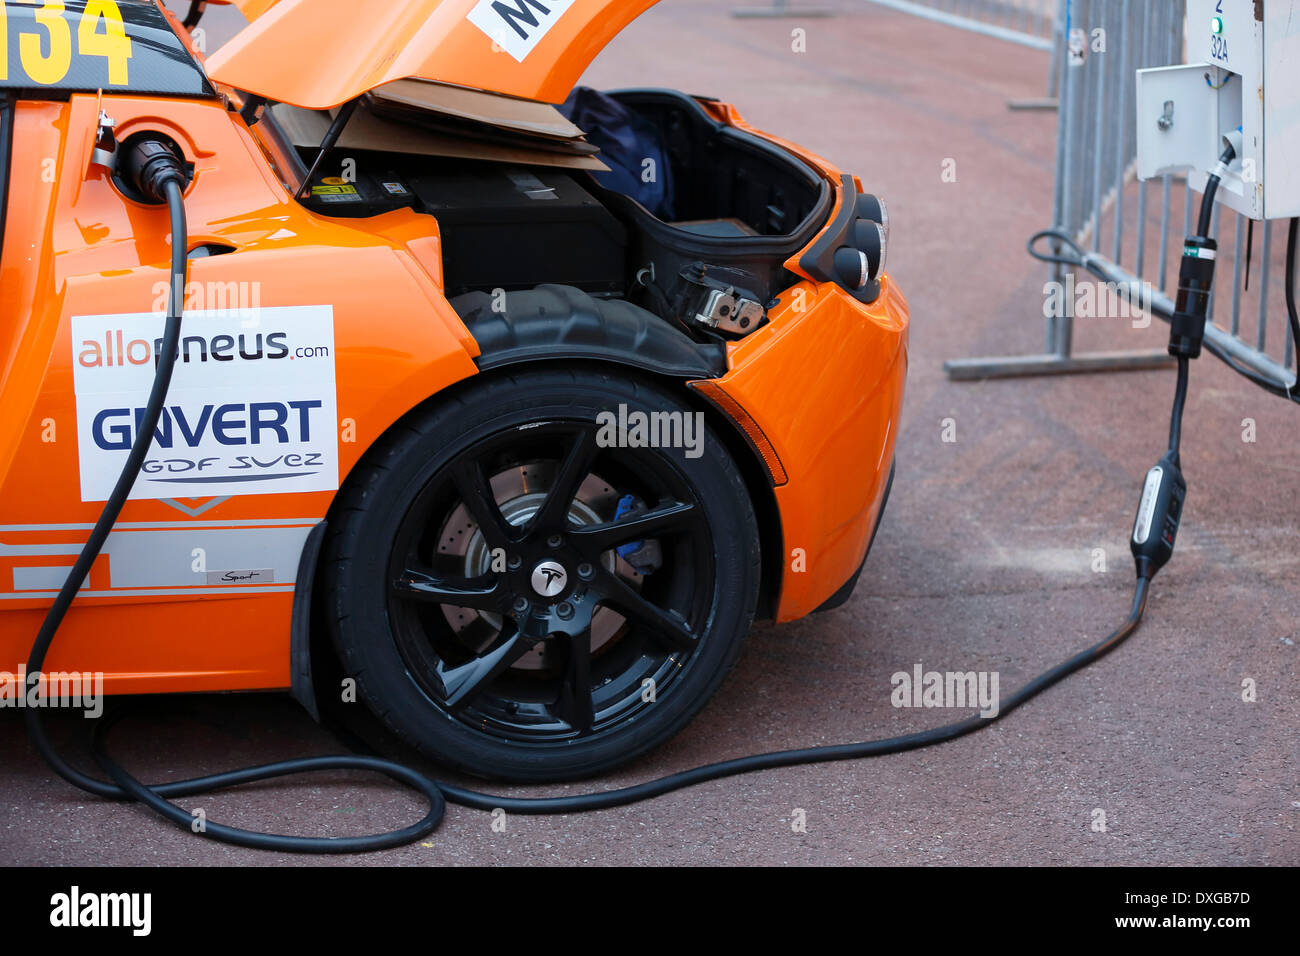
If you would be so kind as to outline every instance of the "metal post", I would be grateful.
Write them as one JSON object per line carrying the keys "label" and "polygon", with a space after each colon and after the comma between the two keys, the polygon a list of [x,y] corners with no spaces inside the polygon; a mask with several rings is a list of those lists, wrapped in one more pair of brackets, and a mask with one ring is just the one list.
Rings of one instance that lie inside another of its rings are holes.
{"label": "metal post", "polygon": [[1001,10],[1001,5],[982,0],[979,11],[968,8],[962,13],[954,12],[951,3],[944,9],[936,8],[933,2],[926,3],[921,0],[867,0],[872,3],[941,23],[1046,51],[1052,49],[1052,40],[1044,36],[1026,33],[995,22],[997,12]]}

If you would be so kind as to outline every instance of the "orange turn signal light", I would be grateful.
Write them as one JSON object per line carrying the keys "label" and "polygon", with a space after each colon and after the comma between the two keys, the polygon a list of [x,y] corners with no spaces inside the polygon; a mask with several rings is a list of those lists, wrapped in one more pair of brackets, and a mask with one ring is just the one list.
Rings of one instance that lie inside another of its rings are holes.
{"label": "orange turn signal light", "polygon": [[764,463],[772,486],[786,485],[788,476],[774,448],[757,424],[738,402],[725,392],[716,382],[707,379],[688,382],[688,386],[700,394],[738,425]]}

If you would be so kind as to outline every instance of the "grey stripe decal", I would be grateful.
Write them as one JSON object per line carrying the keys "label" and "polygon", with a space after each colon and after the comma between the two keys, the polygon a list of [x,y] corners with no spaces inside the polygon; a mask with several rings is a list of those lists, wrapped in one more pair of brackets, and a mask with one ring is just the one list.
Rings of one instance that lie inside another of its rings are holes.
{"label": "grey stripe decal", "polygon": [[275,580],[294,581],[301,551],[310,527],[264,528],[253,533],[239,529],[130,531],[110,535],[104,550],[109,554],[110,583],[113,588],[145,588],[165,586],[190,586],[213,583],[206,577],[209,571],[256,568],[272,570]]}
{"label": "grey stripe decal", "polygon": [[[306,525],[313,526],[323,520],[323,517],[310,518],[255,519],[188,521],[128,522],[120,522],[115,525],[115,529],[195,528],[220,527],[261,527]],[[20,525],[0,525],[0,532],[26,532],[92,530],[94,526],[91,522],[83,524],[42,524]]]}
{"label": "grey stripe decal", "polygon": [[15,591],[43,591],[52,589],[56,591],[61,587],[73,565],[65,566],[51,566],[17,567],[13,568],[13,587]]}
{"label": "grey stripe decal", "polygon": [[[290,582],[280,586],[253,587],[191,588],[90,591],[82,590],[78,592],[80,597],[117,597],[162,596],[220,595],[232,597],[253,593],[291,593],[294,587]],[[53,590],[21,593],[0,593],[0,600],[30,599],[55,596],[57,592]]]}
{"label": "grey stripe decal", "polygon": [[7,545],[0,542],[0,557],[25,557],[51,555],[78,555],[82,549],[82,545],[74,543],[68,544],[43,544],[21,545]]}
{"label": "grey stripe decal", "polygon": [[[116,590],[167,587],[186,587],[230,581],[230,587],[238,587],[238,578],[212,577],[211,572],[235,572],[255,569],[264,572],[261,582],[294,582],[303,545],[313,525],[247,528],[199,528],[188,525],[179,528],[159,529],[118,529],[110,534],[105,544],[111,587]],[[0,557],[74,556],[81,551],[81,543],[0,544]],[[61,586],[62,579],[57,568],[27,566],[14,571],[13,586],[16,591],[44,590]]]}

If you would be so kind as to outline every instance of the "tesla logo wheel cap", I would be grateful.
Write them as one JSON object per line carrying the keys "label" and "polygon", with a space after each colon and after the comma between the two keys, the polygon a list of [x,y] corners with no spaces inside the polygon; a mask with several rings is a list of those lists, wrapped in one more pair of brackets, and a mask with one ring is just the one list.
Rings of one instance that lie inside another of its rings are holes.
{"label": "tesla logo wheel cap", "polygon": [[567,573],[563,566],[553,561],[543,561],[534,568],[531,577],[531,582],[534,589],[538,594],[544,597],[553,597],[561,593],[567,585]]}

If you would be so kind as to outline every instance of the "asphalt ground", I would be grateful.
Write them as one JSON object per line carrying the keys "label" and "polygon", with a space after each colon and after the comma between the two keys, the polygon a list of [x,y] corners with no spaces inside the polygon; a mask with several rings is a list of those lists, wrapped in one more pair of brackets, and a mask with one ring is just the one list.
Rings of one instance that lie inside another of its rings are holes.
{"label": "asphalt ground", "polygon": [[[849,0],[829,19],[733,20],[727,3],[667,0],[625,31],[594,64],[587,81],[600,87],[664,85],[734,101],[751,122],[823,153],[890,200],[894,231],[888,266],[912,303],[911,368],[892,500],[861,582],[845,607],[789,625],[755,627],[738,668],[703,714],[673,742],[595,784],[502,790],[514,794],[565,794],[616,787],[754,751],[837,743],[916,731],[952,720],[954,711],[892,707],[890,675],[902,670],[998,671],[1002,695],[1107,633],[1128,613],[1132,575],[1126,540],[1144,473],[1164,451],[1173,373],[1153,371],[961,384],[946,381],[943,359],[1041,350],[1046,269],[1024,254],[1025,238],[1051,223],[1055,114],[1009,110],[1006,102],[1044,94],[1048,55]],[[634,806],[578,816],[505,818],[451,806],[441,829],[426,842],[363,858],[364,862],[403,865],[476,864],[1295,864],[1299,862],[1300,605],[1297,411],[1207,358],[1194,365],[1182,455],[1190,492],[1177,555],[1154,584],[1145,625],[1123,648],[982,732],[936,748],[865,761],[783,769],[707,784]],[[299,857],[221,846],[180,834],[141,808],[86,797],[52,776],[26,742],[18,713],[0,714],[0,863],[346,865],[362,857]],[[142,780],[166,781],[285,757],[338,751],[339,743],[281,694],[186,697],[159,703],[118,732],[114,751]],[[222,823],[294,833],[353,835],[406,825],[423,812],[417,798],[381,779],[342,773],[250,786],[187,801]],[[1161,348],[1163,325],[1137,330],[1128,318],[1079,320],[1079,348]],[[80,741],[86,721],[66,716],[56,723],[56,738]],[[215,41],[228,13],[216,8],[208,30]],[[794,52],[792,30],[805,30],[806,52]],[[1243,701],[1243,681],[1254,682],[1256,700]]]}

